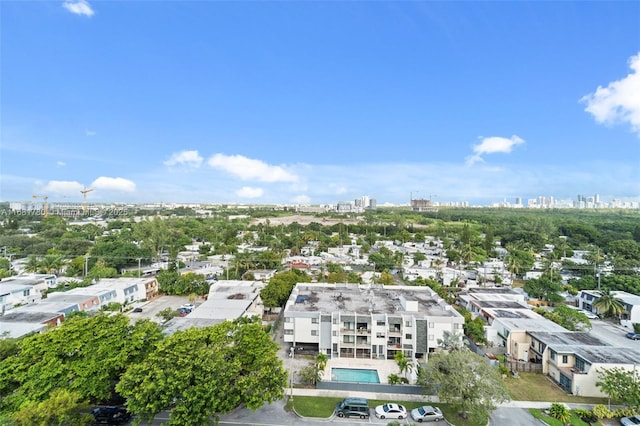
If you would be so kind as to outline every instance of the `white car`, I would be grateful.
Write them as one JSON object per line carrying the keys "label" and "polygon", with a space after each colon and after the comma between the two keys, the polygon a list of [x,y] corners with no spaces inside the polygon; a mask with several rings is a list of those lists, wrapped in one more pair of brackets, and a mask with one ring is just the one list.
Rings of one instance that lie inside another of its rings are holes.
{"label": "white car", "polygon": [[187,304],[183,304],[182,307],[183,308],[190,310],[193,310],[195,307],[195,305],[191,303],[185,303]]}
{"label": "white car", "polygon": [[403,419],[407,417],[407,411],[405,407],[401,405],[394,403],[389,403],[377,406],[375,409],[375,414],[377,418],[383,419],[387,418],[394,419]]}
{"label": "white car", "polygon": [[443,413],[439,408],[431,406],[422,406],[411,411],[411,418],[419,423],[423,422],[432,421],[437,422],[444,419]]}
{"label": "white car", "polygon": [[599,319],[599,316],[596,314],[592,312],[585,310],[580,311],[583,313],[588,317],[586,318],[593,319]]}
{"label": "white car", "polygon": [[640,415],[634,415],[636,416],[624,417],[620,419],[621,425],[626,426],[635,426],[640,425]]}

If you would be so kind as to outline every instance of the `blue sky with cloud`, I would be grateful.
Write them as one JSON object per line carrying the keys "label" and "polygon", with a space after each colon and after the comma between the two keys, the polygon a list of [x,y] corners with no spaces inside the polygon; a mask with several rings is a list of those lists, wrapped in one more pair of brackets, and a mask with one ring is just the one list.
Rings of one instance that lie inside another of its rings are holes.
{"label": "blue sky with cloud", "polygon": [[62,2],[0,2],[0,201],[29,200],[32,195],[48,195],[50,200],[82,200],[82,188],[94,188],[87,196],[89,201],[322,204],[370,195],[380,203],[407,203],[410,195],[442,201],[465,201],[480,204],[544,195],[564,199],[599,193],[602,198],[640,199],[640,2],[193,2],[159,1],[106,2],[70,0]]}

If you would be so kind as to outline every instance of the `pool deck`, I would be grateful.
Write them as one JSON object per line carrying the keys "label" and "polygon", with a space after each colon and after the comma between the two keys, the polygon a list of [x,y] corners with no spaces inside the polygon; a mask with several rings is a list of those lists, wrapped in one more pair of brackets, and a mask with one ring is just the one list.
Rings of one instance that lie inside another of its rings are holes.
{"label": "pool deck", "polygon": [[323,380],[327,381],[331,381],[332,373],[332,368],[366,369],[375,370],[378,372],[380,383],[385,384],[389,383],[387,377],[391,374],[396,374],[401,375],[397,363],[393,360],[378,360],[354,358],[335,358],[328,360],[323,376]]}

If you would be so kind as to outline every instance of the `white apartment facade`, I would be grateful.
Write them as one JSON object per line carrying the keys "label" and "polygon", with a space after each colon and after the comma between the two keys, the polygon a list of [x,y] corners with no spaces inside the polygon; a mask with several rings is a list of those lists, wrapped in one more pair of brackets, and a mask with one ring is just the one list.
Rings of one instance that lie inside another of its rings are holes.
{"label": "white apartment facade", "polygon": [[285,307],[284,318],[284,341],[296,346],[307,347],[334,358],[393,359],[396,352],[403,351],[408,358],[424,362],[430,353],[437,349],[446,332],[461,337],[463,333],[464,318],[428,287],[412,287],[342,284],[312,284],[302,283],[296,285]]}
{"label": "white apartment facade", "polygon": [[[633,323],[640,323],[640,296],[622,291],[611,291],[611,294],[621,302],[624,308],[624,312],[620,317],[620,324],[631,328]],[[581,290],[578,296],[579,307],[590,312],[598,313],[598,309],[593,306],[601,296],[600,290]]]}

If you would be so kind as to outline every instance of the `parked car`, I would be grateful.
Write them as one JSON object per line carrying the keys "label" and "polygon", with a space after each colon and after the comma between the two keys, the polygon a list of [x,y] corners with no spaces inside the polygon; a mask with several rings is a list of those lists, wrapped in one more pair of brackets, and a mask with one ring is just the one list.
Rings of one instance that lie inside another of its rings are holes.
{"label": "parked car", "polygon": [[191,303],[186,303],[188,304],[183,304],[182,307],[183,308],[187,309],[191,311],[192,310],[195,308],[195,305]]}
{"label": "parked car", "polygon": [[177,309],[178,315],[178,316],[183,317],[191,313],[192,311],[193,310],[183,307]]}
{"label": "parked car", "polygon": [[143,312],[143,309],[139,307],[135,308],[133,310],[134,313],[139,313]]}
{"label": "parked car", "polygon": [[633,415],[635,416],[625,417],[621,418],[620,421],[621,425],[626,426],[636,426],[640,425],[640,415]]}
{"label": "parked car", "polygon": [[432,421],[437,422],[444,419],[443,413],[439,408],[431,406],[423,406],[412,410],[410,414],[413,420],[419,422],[419,423],[428,421]]}
{"label": "parked car", "polygon": [[407,412],[406,408],[402,405],[394,403],[388,403],[375,407],[375,414],[377,418],[383,419],[388,418],[399,419],[403,419],[407,417]]}
{"label": "parked car", "polygon": [[626,337],[632,340],[640,340],[640,334],[631,332],[625,335]]}
{"label": "parked car", "polygon": [[98,406],[93,409],[92,412],[96,423],[100,424],[115,425],[121,425],[127,423],[131,419],[131,415],[124,406]]}
{"label": "parked car", "polygon": [[368,418],[370,415],[370,411],[367,399],[361,398],[345,398],[343,401],[339,402],[336,406],[335,412],[338,417],[359,417],[362,419]]}
{"label": "parked car", "polygon": [[586,315],[588,319],[599,319],[599,316],[596,314],[590,311],[584,310],[579,311]]}

